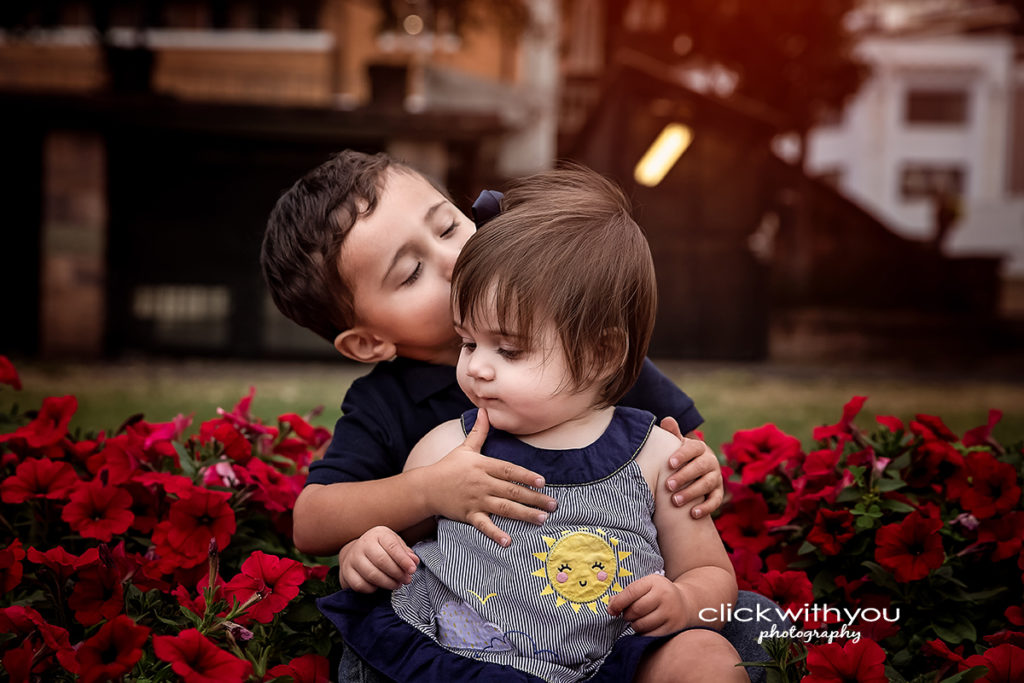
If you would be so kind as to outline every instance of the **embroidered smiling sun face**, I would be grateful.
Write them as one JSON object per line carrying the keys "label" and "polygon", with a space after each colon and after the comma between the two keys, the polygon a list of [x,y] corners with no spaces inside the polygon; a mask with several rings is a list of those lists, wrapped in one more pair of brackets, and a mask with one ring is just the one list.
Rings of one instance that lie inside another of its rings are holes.
{"label": "embroidered smiling sun face", "polygon": [[560,538],[542,537],[549,548],[549,552],[539,552],[533,554],[546,565],[532,574],[548,580],[540,595],[556,594],[556,607],[568,603],[577,613],[584,604],[593,612],[597,613],[597,600],[607,605],[610,593],[624,590],[616,579],[633,574],[619,565],[620,561],[629,556],[632,552],[615,550],[620,540],[610,536],[602,529],[591,530],[585,528],[564,531]]}

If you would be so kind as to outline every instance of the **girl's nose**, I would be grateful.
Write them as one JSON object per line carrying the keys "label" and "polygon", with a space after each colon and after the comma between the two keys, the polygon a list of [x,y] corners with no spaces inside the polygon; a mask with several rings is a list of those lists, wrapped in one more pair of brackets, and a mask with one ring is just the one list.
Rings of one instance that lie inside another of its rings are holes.
{"label": "girl's nose", "polygon": [[488,381],[494,379],[494,371],[493,366],[482,357],[483,355],[478,351],[470,360],[467,370],[470,376],[477,380]]}

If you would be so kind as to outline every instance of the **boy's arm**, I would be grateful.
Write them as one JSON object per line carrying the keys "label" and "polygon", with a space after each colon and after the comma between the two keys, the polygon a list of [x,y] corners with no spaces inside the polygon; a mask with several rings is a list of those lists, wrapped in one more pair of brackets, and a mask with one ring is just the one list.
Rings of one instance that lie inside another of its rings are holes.
{"label": "boy's arm", "polygon": [[394,476],[368,481],[305,486],[295,505],[293,534],[296,547],[307,554],[326,555],[336,553],[347,543],[375,526],[384,526],[401,532],[436,514],[469,523],[500,544],[507,545],[510,539],[489,518],[493,514],[541,524],[548,514],[536,508],[553,510],[555,500],[518,483],[540,488],[544,479],[525,468],[481,455],[480,448],[485,440],[488,427],[485,412],[481,411],[473,430],[463,439],[460,420],[449,421],[431,431],[415,446],[406,463],[406,471]]}
{"label": "boy's arm", "polygon": [[671,473],[666,457],[679,445],[675,436],[655,427],[638,459],[655,496],[654,521],[658,531],[659,546],[665,561],[665,577],[654,575],[636,580],[609,601],[608,611],[613,614],[621,614],[630,621],[637,632],[647,635],[660,635],[693,626],[720,627],[721,606],[736,603],[737,586],[732,565],[712,520],[707,516],[697,519],[679,513],[670,500],[671,494],[664,485],[664,481]]}

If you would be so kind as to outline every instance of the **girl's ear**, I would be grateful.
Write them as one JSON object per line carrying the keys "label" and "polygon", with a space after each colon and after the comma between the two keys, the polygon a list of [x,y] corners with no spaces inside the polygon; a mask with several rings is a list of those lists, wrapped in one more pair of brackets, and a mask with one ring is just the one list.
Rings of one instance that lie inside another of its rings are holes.
{"label": "girl's ear", "polygon": [[393,343],[377,335],[365,327],[358,326],[342,332],[334,339],[334,347],[343,355],[358,362],[371,363],[388,360],[396,355],[396,348]]}

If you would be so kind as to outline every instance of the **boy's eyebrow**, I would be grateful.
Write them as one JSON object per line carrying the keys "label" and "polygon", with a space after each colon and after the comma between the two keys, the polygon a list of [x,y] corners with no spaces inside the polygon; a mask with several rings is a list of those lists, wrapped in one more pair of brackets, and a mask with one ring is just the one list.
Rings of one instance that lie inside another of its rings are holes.
{"label": "boy's eyebrow", "polygon": [[[396,251],[382,278],[382,284],[386,282],[392,270],[399,261],[411,248],[410,244],[405,244]],[[424,223],[429,223],[434,214],[443,206],[447,203],[447,199],[443,199],[428,208],[423,219]]]}

